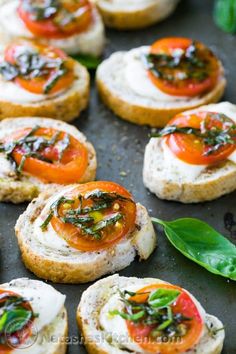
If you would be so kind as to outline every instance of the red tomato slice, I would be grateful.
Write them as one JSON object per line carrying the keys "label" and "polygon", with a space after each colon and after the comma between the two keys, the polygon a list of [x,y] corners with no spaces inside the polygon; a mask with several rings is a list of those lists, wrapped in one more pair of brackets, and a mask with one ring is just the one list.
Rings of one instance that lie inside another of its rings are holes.
{"label": "red tomato slice", "polygon": [[[13,334],[8,336],[7,333],[4,334],[6,337],[8,345],[0,344],[0,354],[9,354],[15,349],[25,342],[31,335],[32,331],[33,320],[32,318],[26,325],[23,329]],[[7,291],[0,289],[0,304],[3,304],[6,300],[5,296],[14,296],[19,297],[21,296],[11,291]],[[32,312],[33,315],[33,310],[29,302],[26,302],[21,306],[28,310]],[[11,346],[11,341],[14,341],[14,344],[16,339],[19,343],[17,345]],[[11,325],[10,323],[9,326]]]}
{"label": "red tomato slice", "polygon": [[[200,67],[195,67],[195,73],[207,75],[206,77],[202,79],[193,78],[179,79],[183,74],[192,75],[192,69],[187,65],[181,64],[177,67],[158,67],[166,76],[170,75],[175,78],[172,80],[168,80],[164,78],[158,77],[150,70],[148,70],[148,75],[152,82],[162,91],[168,94],[176,96],[188,96],[190,97],[200,95],[212,89],[216,85],[220,70],[218,60],[209,49],[199,42],[194,42],[196,46],[198,53],[197,55],[200,60],[204,62],[204,68]],[[151,47],[150,54],[162,54],[172,56],[177,49],[185,51],[193,44],[193,41],[187,38],[170,37],[172,38],[166,38],[156,41]]]}
{"label": "red tomato slice", "polygon": [[[166,142],[171,151],[180,159],[190,164],[199,165],[214,165],[227,159],[230,154],[234,152],[236,146],[232,144],[228,144],[219,148],[219,150],[208,155],[207,154],[209,147],[204,143],[203,138],[193,135],[189,135],[181,133],[173,133],[166,137]],[[234,124],[234,122],[229,118],[221,114],[210,112],[198,112],[191,114],[182,114],[178,115],[171,120],[167,125],[174,125],[180,127],[188,127],[203,130],[203,126],[206,125],[207,130],[218,127],[220,129],[225,129],[230,124]]]}
{"label": "red tomato slice", "polygon": [[[108,216],[114,213],[114,206],[118,204],[119,206],[119,212],[122,212],[123,218],[119,222],[114,225],[108,226],[103,230],[101,239],[95,239],[95,237],[82,233],[80,228],[68,223],[64,223],[58,217],[54,216],[51,221],[52,226],[58,235],[64,239],[70,246],[81,251],[97,251],[111,247],[127,236],[131,232],[134,230],[136,217],[136,205],[133,201],[132,196],[124,187],[112,182],[96,181],[98,182],[90,182],[77,187],[71,192],[65,195],[70,199],[77,199],[77,203],[73,204],[70,208],[76,209],[78,206],[78,195],[84,195],[95,190],[99,190],[105,192],[115,193],[124,197],[131,199],[131,201],[115,201],[112,207],[101,211],[102,217]],[[91,200],[87,200],[83,198],[82,206],[84,207],[91,206]],[[59,215],[63,215],[63,205],[59,211]]]}
{"label": "red tomato slice", "polygon": [[[33,157],[27,157],[23,166],[23,171],[42,180],[47,183],[69,184],[79,182],[81,178],[84,174],[88,164],[88,153],[86,147],[71,135],[69,135],[70,143],[67,149],[64,151],[63,156],[60,162],[58,162],[58,149],[54,146],[46,147],[41,153],[43,157],[54,161],[52,163],[46,162]],[[52,138],[58,131],[52,128],[40,128],[32,135],[34,136]],[[13,152],[12,156],[17,164],[19,166],[24,155],[26,154],[22,147],[16,147]],[[31,128],[27,128],[18,131],[6,140],[7,141],[17,140],[27,135],[31,130]],[[61,132],[58,138],[58,141],[62,140],[65,136],[65,132]]]}
{"label": "red tomato slice", "polygon": [[[17,65],[16,60],[18,54],[24,52],[28,48],[29,50],[33,50],[40,54],[41,57],[50,60],[63,59],[65,63],[66,72],[62,76],[58,78],[56,82],[53,86],[48,93],[53,94],[61,91],[69,87],[72,83],[74,79],[73,61],[61,50],[57,48],[51,46],[47,46],[42,44],[36,44],[35,42],[22,40],[12,44],[8,46],[5,50],[5,60],[13,65]],[[47,68],[41,76],[33,77],[25,76],[19,76],[14,79],[15,83],[24,89],[32,93],[39,94],[44,94],[45,88],[48,82],[53,78],[55,74],[57,69],[54,68],[50,69]]]}
{"label": "red tomato slice", "polygon": [[198,342],[203,330],[203,320],[196,305],[188,293],[180,287],[169,284],[155,284],[144,287],[137,292],[139,293],[147,292],[147,294],[136,295],[130,298],[130,300],[140,303],[145,303],[147,300],[150,293],[158,288],[173,289],[179,290],[181,292],[175,303],[171,306],[173,313],[180,313],[192,320],[186,321],[188,328],[187,333],[180,340],[158,341],[154,341],[150,336],[151,331],[153,330],[153,326],[145,326],[142,324],[135,323],[127,320],[126,323],[130,337],[137,342],[142,349],[151,353],[171,354],[176,353],[182,353],[189,350]]}
{"label": "red tomato slice", "polygon": [[[92,6],[88,0],[72,1],[71,2],[60,0],[60,6],[57,13],[51,16],[50,18],[41,20],[35,20],[31,13],[26,11],[24,7],[24,0],[21,0],[18,10],[18,13],[21,19],[25,24],[29,31],[38,37],[41,37],[55,39],[62,39],[86,31],[92,21]],[[73,15],[73,19],[66,23],[63,22],[63,18],[65,21],[65,12],[69,15]]]}

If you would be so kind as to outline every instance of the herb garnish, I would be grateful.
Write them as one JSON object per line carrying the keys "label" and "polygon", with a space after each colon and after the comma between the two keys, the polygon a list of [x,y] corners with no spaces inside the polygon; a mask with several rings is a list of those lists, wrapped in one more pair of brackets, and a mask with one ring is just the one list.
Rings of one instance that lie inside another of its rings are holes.
{"label": "herb garnish", "polygon": [[156,133],[151,134],[151,137],[155,137],[157,138],[167,136],[174,133],[179,133],[189,135],[193,135],[197,137],[202,139],[203,143],[207,146],[207,151],[203,154],[206,156],[216,152],[221,148],[226,145],[236,145],[236,125],[223,114],[215,114],[211,113],[211,116],[216,119],[223,122],[228,122],[225,128],[221,129],[215,126],[214,126],[207,130],[207,124],[206,120],[202,123],[201,129],[198,129],[190,127],[179,127],[175,125],[171,125],[167,126],[163,129],[160,130]]}
{"label": "herb garnish", "polygon": [[60,7],[60,1],[58,0],[45,0],[41,1],[29,0],[23,0],[22,3],[23,8],[26,12],[31,14],[32,21],[33,20],[38,21],[42,20],[47,19],[56,14]]}
{"label": "herb garnish", "polygon": [[164,229],[165,234],[174,247],[191,260],[197,263],[208,270],[208,271],[221,276],[236,280],[236,246],[206,223],[198,219],[192,218],[183,218],[167,222],[156,218],[152,218],[153,223],[161,225]]}
{"label": "herb garnish", "polygon": [[[46,158],[42,155],[42,152],[45,148],[54,146],[57,142],[59,153],[59,157],[58,161],[61,161],[64,153],[70,144],[70,138],[68,134],[65,134],[64,138],[58,141],[59,137],[62,132],[58,131],[49,139],[39,136],[34,136],[34,135],[40,127],[39,126],[35,126],[23,137],[15,141],[4,143],[0,143],[0,153],[4,152],[8,160],[12,163],[16,173],[21,174],[27,157],[33,157],[39,160],[44,161],[49,163],[53,163],[53,161]],[[24,151],[24,155],[21,160],[21,161],[18,167],[12,155],[16,148],[20,148]]]}
{"label": "herb garnish", "polygon": [[[65,60],[61,58],[57,58],[55,59],[43,57],[43,56],[36,52],[33,52],[26,48],[25,47],[25,52],[20,54],[15,57],[15,64],[12,64],[6,61],[0,62],[0,73],[6,81],[11,81],[18,77],[21,77],[26,79],[31,80],[38,77],[43,77],[47,78],[49,76],[49,78],[44,87],[44,94],[48,94],[52,89],[60,78],[65,75],[69,71],[65,65]],[[50,75],[52,73],[52,69],[54,71],[53,75]]]}
{"label": "herb garnish", "polygon": [[[97,239],[102,239],[102,231],[109,226],[115,225],[117,222],[123,218],[123,214],[120,210],[119,201],[134,202],[130,199],[122,196],[116,193],[112,193],[106,192],[97,189],[93,191],[88,193],[87,192],[84,196],[78,195],[77,199],[69,199],[63,196],[51,205],[49,214],[42,224],[40,228],[44,231],[46,230],[53,216],[57,217],[64,223],[71,224],[79,228],[82,234],[91,236]],[[77,202],[79,202],[78,207],[74,209],[70,208],[64,211],[62,216],[59,212],[59,207],[62,205],[69,204],[73,205]],[[100,218],[99,220],[96,220],[96,216],[94,216],[94,213],[103,211],[112,208],[112,212],[105,216]],[[90,206],[83,207],[83,201],[91,201],[94,203]],[[118,211],[114,206],[116,203],[118,207]]]}
{"label": "herb garnish", "polygon": [[14,295],[10,295],[6,293],[0,294],[0,344],[8,344],[9,340],[8,336],[22,330],[29,322],[34,320],[38,315],[34,313],[32,309],[25,306],[27,304],[28,300],[22,297]]}
{"label": "herb garnish", "polygon": [[[207,58],[207,55],[202,56],[198,47],[197,42],[193,41],[191,45],[185,50],[177,49],[173,51],[172,55],[164,54],[160,53],[160,54],[149,53],[142,56],[146,68],[150,71],[157,77],[164,80],[174,82],[180,81],[188,79],[193,79],[200,82],[204,80],[209,76],[209,72],[208,68],[209,64],[205,58]],[[209,55],[213,55],[209,49],[205,49]]]}
{"label": "herb garnish", "polygon": [[40,21],[45,20],[50,18],[53,23],[60,29],[66,33],[65,28],[72,23],[76,21],[78,15],[79,18],[78,12],[74,12],[70,11],[65,7],[63,5],[63,0],[45,0],[41,1],[29,0],[23,0],[22,7],[23,5],[23,10],[30,14],[33,21]]}
{"label": "herb garnish", "polygon": [[[192,319],[179,313],[173,313],[171,305],[173,305],[177,300],[180,294],[180,290],[175,290],[162,288],[158,288],[152,292],[142,293],[138,293],[126,291],[120,292],[120,297],[125,306],[125,308],[123,312],[116,310],[108,312],[112,316],[119,315],[124,319],[139,324],[150,326],[152,326],[151,337],[155,338],[163,336],[182,336],[186,334],[188,327],[185,321],[189,321]],[[133,296],[143,295],[141,294],[147,294],[147,300],[144,302],[137,302],[132,300]],[[131,298],[127,298],[128,294]]]}

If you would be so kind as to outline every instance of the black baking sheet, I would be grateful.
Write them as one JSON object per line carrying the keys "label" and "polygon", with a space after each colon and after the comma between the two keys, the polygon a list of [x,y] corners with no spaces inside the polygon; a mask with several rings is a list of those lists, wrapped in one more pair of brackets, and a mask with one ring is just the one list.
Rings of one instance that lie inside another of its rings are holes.
{"label": "black baking sheet", "polygon": [[[152,215],[167,220],[188,216],[199,218],[206,221],[228,237],[231,241],[236,243],[236,239],[224,227],[224,215],[228,212],[234,213],[236,218],[236,192],[212,202],[193,205],[183,205],[179,203],[161,201],[151,195],[144,187],[142,181],[142,168],[144,148],[148,140],[149,128],[132,125],[116,118],[100,101],[93,82],[89,109],[77,120],[73,124],[83,131],[93,143],[97,151],[98,157],[98,179],[115,181],[124,185],[132,191],[136,199],[145,205]],[[156,277],[183,286],[196,296],[208,312],[219,317],[225,325],[226,331],[226,339],[223,354],[236,354],[236,283],[212,274],[184,257],[169,244],[163,233],[158,233],[158,247],[148,261],[140,263],[136,261],[120,273],[125,276]],[[166,36],[188,36],[202,41],[211,47],[222,60],[225,66],[228,79],[228,85],[224,99],[236,103],[236,37],[224,33],[215,27],[212,20],[212,12],[213,0],[183,0],[174,14],[164,22],[148,29],[132,32],[119,32],[111,30],[107,30],[108,41],[105,55],[109,56],[112,52],[119,50],[126,50],[146,44],[150,44],[158,38]],[[18,217],[24,210],[26,205],[15,206],[10,204],[0,204],[0,281],[5,282],[18,277],[36,277],[26,270],[21,260],[14,233],[14,225]],[[78,332],[75,319],[75,312],[82,293],[89,285],[61,285],[55,284],[56,289],[67,295],[67,308],[69,312],[69,319],[70,335],[74,342],[68,346],[68,354],[86,353],[83,347],[77,344]]]}

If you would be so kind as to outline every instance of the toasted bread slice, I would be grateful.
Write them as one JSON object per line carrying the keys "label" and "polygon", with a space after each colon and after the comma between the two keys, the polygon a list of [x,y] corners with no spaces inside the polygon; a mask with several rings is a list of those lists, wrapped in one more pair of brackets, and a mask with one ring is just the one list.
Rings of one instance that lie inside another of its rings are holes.
{"label": "toasted bread slice", "polygon": [[98,89],[101,97],[105,104],[117,115],[121,118],[140,125],[149,125],[155,127],[164,127],[170,119],[176,114],[186,110],[195,108],[205,104],[218,102],[225,90],[226,83],[221,63],[221,73],[215,87],[209,92],[199,97],[180,100],[162,101],[161,99],[157,101],[153,98],[145,97],[134,92],[127,83],[125,75],[125,54],[128,52],[117,52],[101,63],[97,70],[96,80]]}
{"label": "toasted bread slice", "polygon": [[[68,335],[68,321],[67,312],[63,304],[62,306],[51,323],[46,324],[43,328],[38,328],[37,317],[35,322],[32,326],[32,333],[31,337],[27,338],[27,341],[17,348],[12,348],[16,354],[25,353],[23,354],[42,353],[42,347],[44,354],[65,354],[67,349],[66,339]],[[49,289],[49,294],[57,294],[63,298],[63,295],[59,293],[49,285],[37,280],[31,280],[27,278],[19,278],[7,283],[1,284],[0,288],[7,290],[9,289],[21,295],[21,288],[24,294],[32,290],[34,295],[37,294],[37,298],[36,302],[40,302],[40,296],[44,291],[44,299],[46,294]],[[33,294],[30,292],[30,296],[26,297],[30,300],[34,300],[31,295]],[[55,304],[56,306],[64,300],[57,300]],[[42,308],[43,304],[40,303],[45,317],[46,310]],[[38,319],[40,319],[40,312],[38,312]]]}
{"label": "toasted bread slice", "polygon": [[[50,245],[40,242],[40,229],[37,224],[41,221],[40,215],[42,210],[49,201],[51,197],[55,198],[56,194],[49,191],[43,193],[29,205],[27,209],[20,217],[17,222],[15,229],[24,264],[29,269],[39,277],[45,279],[61,283],[83,283],[95,280],[108,273],[114,273],[128,266],[134,259],[137,254],[140,259],[147,259],[153,251],[156,245],[156,238],[154,229],[150,218],[145,207],[137,203],[136,230],[116,244],[107,249],[95,252],[83,252],[69,246],[67,243],[63,246],[56,244],[58,236],[50,225],[45,232],[49,232],[54,238],[55,242]],[[57,191],[63,194],[67,189],[61,189]],[[74,188],[74,186],[70,186],[69,188]]]}
{"label": "toasted bread slice", "polygon": [[66,38],[59,39],[39,38],[30,32],[18,15],[17,9],[21,0],[0,0],[0,37],[1,41],[0,45],[0,49],[2,42],[7,43],[19,37],[39,40],[46,44],[48,44],[61,49],[70,55],[81,54],[96,56],[100,56],[104,50],[105,42],[105,34],[103,21],[99,12],[94,5],[92,9],[92,19],[91,23],[86,30],[77,34],[74,34]]}
{"label": "toasted bread slice", "polygon": [[[4,154],[0,152],[0,201],[5,201],[15,203],[21,203],[25,201],[30,201],[34,198],[41,192],[48,188],[55,190],[59,185],[45,183],[35,177],[33,177],[23,173],[19,176],[17,176],[11,163],[6,158]],[[92,144],[88,142],[85,136],[75,127],[64,122],[46,118],[38,118],[25,117],[21,118],[11,118],[0,121],[0,141],[7,136],[11,134],[18,129],[26,127],[35,127],[36,125],[44,127],[51,127],[68,133],[77,139],[85,145],[88,151],[89,163],[85,172],[80,181],[82,183],[94,180],[96,175],[97,162],[95,149]]]}
{"label": "toasted bread slice", "polygon": [[115,28],[121,30],[132,30],[146,27],[163,20],[169,16],[175,9],[177,4],[178,4],[179,0],[135,0],[129,0],[125,1],[115,0],[111,1],[107,0],[94,0],[103,18],[105,25],[109,27]]}
{"label": "toasted bread slice", "polygon": [[49,117],[67,122],[71,121],[79,116],[80,112],[86,108],[89,100],[89,86],[90,82],[88,70],[76,61],[75,62],[75,79],[72,85],[64,91],[56,95],[50,96],[48,98],[34,102],[25,102],[19,103],[18,101],[14,102],[14,97],[8,101],[0,99],[0,120],[9,117],[22,117],[26,116]]}
{"label": "toasted bread slice", "polygon": [[[143,279],[132,277],[121,277],[118,275],[114,275],[100,280],[88,288],[83,294],[77,310],[77,320],[79,328],[83,335],[86,348],[89,354],[109,354],[148,353],[139,348],[136,349],[137,343],[134,350],[130,348],[131,339],[129,340],[127,331],[120,328],[123,324],[125,327],[125,321],[121,320],[117,326],[110,325],[108,333],[99,320],[104,307],[109,299],[114,295],[118,294],[119,290],[127,290],[134,291],[133,287],[137,286],[141,288],[147,285],[157,283],[166,283],[158,279],[148,278]],[[198,344],[186,352],[189,354],[217,354],[221,353],[225,335],[221,321],[214,316],[206,314],[204,310],[194,297],[192,296],[202,315],[205,320],[205,326],[203,334]],[[210,331],[214,332],[215,329],[215,336],[211,335]],[[129,348],[126,346],[128,340]]]}
{"label": "toasted bread slice", "polygon": [[34,102],[18,102],[18,100],[14,100],[14,93],[10,100],[2,100],[0,94],[0,120],[9,117],[22,117],[26,116],[39,117],[47,117],[68,122],[78,117],[81,111],[85,109],[87,106],[89,98],[89,87],[90,81],[89,74],[86,68],[74,60],[75,74],[75,78],[73,84],[67,89],[56,95],[48,96],[48,98]]}
{"label": "toasted bread slice", "polygon": [[[195,203],[213,200],[233,191],[236,189],[236,164],[233,162],[228,160],[212,167],[207,167],[196,177],[191,178],[190,171],[187,166],[188,175],[181,175],[181,171],[177,171],[172,168],[172,162],[165,159],[162,141],[164,139],[158,138],[151,138],[151,139],[146,147],[144,160],[143,177],[144,184],[152,193],[156,194],[159,198],[163,199],[179,201],[185,203]],[[203,111],[205,110],[215,112],[224,113],[230,118],[235,120],[236,114],[236,106],[226,102],[222,102],[222,103],[200,107],[196,111]]]}

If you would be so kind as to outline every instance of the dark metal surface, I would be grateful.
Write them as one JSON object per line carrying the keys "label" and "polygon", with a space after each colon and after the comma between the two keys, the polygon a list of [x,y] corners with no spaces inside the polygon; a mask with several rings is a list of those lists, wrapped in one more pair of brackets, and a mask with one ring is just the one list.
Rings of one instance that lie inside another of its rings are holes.
{"label": "dark metal surface", "polygon": [[[209,223],[236,243],[224,228],[223,216],[227,211],[236,214],[236,192],[213,202],[195,205],[184,205],[177,203],[161,201],[146,191],[142,182],[142,164],[144,148],[148,140],[149,128],[132,125],[118,119],[100,102],[93,84],[90,108],[74,124],[85,133],[94,144],[97,151],[99,164],[97,178],[116,181],[124,185],[132,191],[137,201],[142,202],[149,210],[152,215],[168,220],[186,216],[201,218]],[[159,232],[158,239],[158,248],[148,261],[140,263],[137,261],[119,274],[129,276],[154,276],[181,285],[193,293],[199,300],[208,312],[217,316],[224,322],[226,329],[226,339],[224,349],[224,354],[236,354],[236,337],[235,333],[236,323],[236,284],[232,281],[213,275],[180,254],[170,245],[163,234]],[[235,69],[236,57],[236,38],[222,32],[215,27],[212,21],[212,0],[186,0],[181,3],[173,16],[163,23],[143,31],[131,32],[125,32],[107,31],[108,41],[106,56],[117,50],[124,50],[145,44],[151,43],[157,38],[176,35],[187,36],[201,40],[211,47],[223,61],[227,71],[228,83],[225,99],[234,102],[236,95],[236,73]],[[18,216],[25,210],[25,205],[17,206],[6,204],[0,204],[0,281],[4,282],[19,277],[27,276],[35,279],[31,273],[27,271],[21,261],[14,234],[14,225]],[[75,320],[75,312],[82,292],[89,285],[55,285],[56,288],[67,295],[67,305],[69,316],[70,335],[77,337],[78,333]],[[68,346],[68,354],[85,353],[84,348],[75,343]]]}

